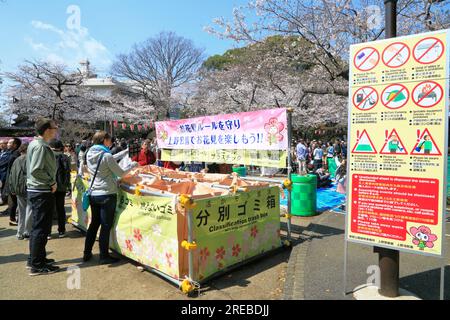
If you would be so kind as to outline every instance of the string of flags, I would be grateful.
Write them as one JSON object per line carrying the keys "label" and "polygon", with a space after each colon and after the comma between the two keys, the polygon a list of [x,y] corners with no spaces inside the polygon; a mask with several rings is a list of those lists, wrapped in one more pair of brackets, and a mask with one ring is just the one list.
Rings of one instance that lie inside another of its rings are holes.
{"label": "string of flags", "polygon": [[315,130],[314,133],[316,135],[323,135],[333,133],[338,134],[342,134],[346,133],[346,130],[342,129],[329,129],[323,130],[325,129],[318,129],[320,130]]}
{"label": "string of flags", "polygon": [[134,131],[135,131],[136,128],[138,132],[144,131],[149,131],[149,130],[154,128],[154,122],[152,122],[141,124],[137,124],[121,122],[119,124],[119,121],[115,120],[116,121],[112,121],[114,128],[120,128],[123,130],[131,129],[129,130]]}

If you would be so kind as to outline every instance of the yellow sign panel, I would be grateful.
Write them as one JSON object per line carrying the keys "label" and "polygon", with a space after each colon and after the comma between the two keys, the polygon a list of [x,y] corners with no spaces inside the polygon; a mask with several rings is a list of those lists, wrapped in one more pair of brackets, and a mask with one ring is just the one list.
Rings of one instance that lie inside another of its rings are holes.
{"label": "yellow sign panel", "polygon": [[384,40],[351,46],[350,55],[349,144],[349,168],[347,186],[348,195],[347,240],[371,245],[436,256],[442,256],[443,231],[445,212],[447,150],[449,89],[449,29],[436,32]]}
{"label": "yellow sign panel", "polygon": [[282,150],[269,151],[265,150],[195,150],[191,149],[183,150],[168,150],[164,149],[162,152],[162,161],[189,161],[234,164],[238,164],[259,166],[281,168],[286,168],[287,160],[287,152]]}

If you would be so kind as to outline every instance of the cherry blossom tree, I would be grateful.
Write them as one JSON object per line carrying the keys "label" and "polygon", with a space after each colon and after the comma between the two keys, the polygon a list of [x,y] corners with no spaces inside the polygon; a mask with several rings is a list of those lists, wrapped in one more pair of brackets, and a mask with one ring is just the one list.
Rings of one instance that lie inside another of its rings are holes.
{"label": "cherry blossom tree", "polygon": [[14,113],[23,113],[28,114],[31,118],[42,117],[48,117],[57,121],[72,120],[78,120],[84,118],[97,109],[92,92],[86,88],[82,87],[83,75],[81,71],[69,72],[64,65],[58,65],[40,61],[26,61],[25,64],[19,66],[17,72],[6,73],[6,76],[15,83],[8,92],[12,97],[13,105],[12,105]]}
{"label": "cherry blossom tree", "polygon": [[[349,83],[344,79],[328,80],[327,76],[322,74],[322,69],[312,63],[313,59],[309,44],[294,37],[273,36],[268,38],[263,42],[250,45],[237,51],[232,49],[224,55],[225,59],[214,57],[206,61],[195,93],[188,101],[190,114],[195,115],[225,113],[231,113],[261,109],[285,107],[294,107],[294,124],[296,128],[312,127],[328,122],[345,126],[346,110],[346,98],[344,93]],[[310,95],[312,83],[318,82],[318,78],[332,86],[334,91],[343,94],[334,94]]]}
{"label": "cherry blossom tree", "polygon": [[7,95],[9,99],[9,112],[25,116],[32,121],[39,117],[48,117],[57,121],[62,129],[62,137],[71,140],[93,132],[99,123],[109,123],[113,121],[123,121],[144,122],[154,119],[154,108],[150,106],[148,102],[138,95],[128,85],[118,83],[117,89],[108,96],[100,95],[84,84],[86,77],[80,70],[70,71],[64,66],[40,61],[28,61],[18,67],[18,72],[5,74],[14,84],[8,88]]}
{"label": "cherry blossom tree", "polygon": [[[341,77],[348,80],[348,65],[349,45],[357,43],[378,40],[384,35],[383,11],[378,0],[363,0],[359,1],[345,0],[257,0],[249,2],[247,6],[234,9],[232,22],[220,17],[214,20],[215,26],[206,27],[207,31],[222,38],[231,39],[239,43],[253,43],[263,41],[267,36],[274,35],[294,36],[311,44],[313,52],[314,62],[328,77],[331,82]],[[432,30],[444,29],[450,26],[450,11],[448,5],[448,0],[399,0],[398,5],[398,35],[405,35]],[[319,94],[328,93],[335,93],[332,86],[322,83],[311,90]],[[250,24],[250,19],[256,20]]]}
{"label": "cherry blossom tree", "polygon": [[[347,121],[347,108],[349,69],[348,62],[350,44],[379,40],[384,36],[384,22],[382,2],[373,0],[352,1],[348,0],[257,0],[235,9],[231,21],[221,18],[214,19],[214,26],[207,27],[206,31],[223,39],[230,39],[249,48],[249,56],[254,57],[240,63],[226,63],[226,68],[210,70],[204,74],[199,85],[198,93],[191,101],[197,113],[246,110],[279,106],[294,107],[294,126],[299,128],[312,127],[325,124],[345,126]],[[398,4],[398,34],[403,35],[446,28],[450,27],[450,15],[448,1],[400,0]],[[262,50],[274,35],[284,39],[268,50]],[[224,55],[224,59],[233,61],[232,57]]]}

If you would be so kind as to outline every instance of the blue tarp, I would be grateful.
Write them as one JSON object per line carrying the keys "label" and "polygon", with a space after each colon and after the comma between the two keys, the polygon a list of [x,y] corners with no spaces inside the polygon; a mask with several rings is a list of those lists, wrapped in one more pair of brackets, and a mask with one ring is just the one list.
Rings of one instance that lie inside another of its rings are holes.
{"label": "blue tarp", "polygon": [[[329,188],[321,188],[317,189],[317,212],[323,212],[332,209],[345,203],[345,195],[340,193],[336,192],[336,186],[334,183],[333,186]],[[280,199],[280,205],[287,206],[287,198],[288,194],[285,189],[285,195],[286,195],[285,199]]]}

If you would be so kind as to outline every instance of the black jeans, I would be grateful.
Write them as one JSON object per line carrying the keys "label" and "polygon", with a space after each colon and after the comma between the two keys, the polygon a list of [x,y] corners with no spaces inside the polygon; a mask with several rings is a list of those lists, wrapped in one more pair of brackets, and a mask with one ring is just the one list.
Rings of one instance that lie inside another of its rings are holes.
{"label": "black jeans", "polygon": [[16,216],[18,204],[17,201],[17,196],[15,195],[10,194],[8,197],[8,207],[10,218],[10,220],[15,222],[16,220]]}
{"label": "black jeans", "polygon": [[28,192],[28,198],[30,202],[32,211],[32,229],[29,242],[30,250],[30,254],[29,261],[34,268],[41,268],[45,266],[46,252],[45,248],[47,243],[47,236],[51,233],[52,219],[55,208],[55,196],[51,193],[42,193]]}
{"label": "black jeans", "polygon": [[317,169],[322,168],[323,164],[323,161],[321,160],[315,160],[313,161],[314,169],[314,173]]}
{"label": "black jeans", "polygon": [[66,192],[55,192],[56,210],[57,215],[58,219],[58,232],[61,233],[65,233],[66,216],[65,205],[65,196]]}
{"label": "black jeans", "polygon": [[90,203],[92,215],[92,219],[86,235],[84,254],[92,253],[93,244],[94,245],[99,227],[101,226],[99,239],[100,255],[100,259],[105,259],[109,257],[109,246],[110,232],[114,222],[117,200],[117,195],[96,196],[90,196]]}

